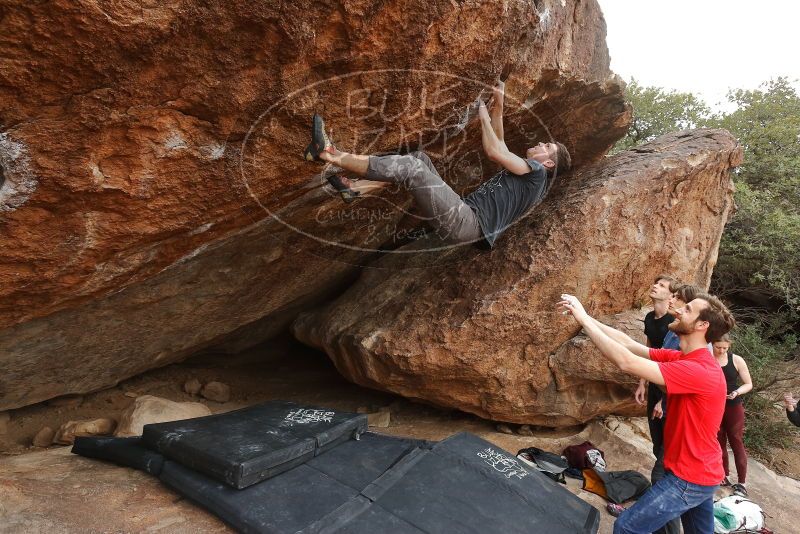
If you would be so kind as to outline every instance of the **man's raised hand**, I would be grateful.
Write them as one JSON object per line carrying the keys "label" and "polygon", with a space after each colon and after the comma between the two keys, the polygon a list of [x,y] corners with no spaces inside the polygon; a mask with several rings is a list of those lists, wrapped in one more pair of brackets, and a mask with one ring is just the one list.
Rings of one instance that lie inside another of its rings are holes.
{"label": "man's raised hand", "polygon": [[559,309],[563,315],[571,314],[579,322],[581,322],[588,316],[583,306],[575,296],[567,294],[561,294],[561,301],[558,303]]}

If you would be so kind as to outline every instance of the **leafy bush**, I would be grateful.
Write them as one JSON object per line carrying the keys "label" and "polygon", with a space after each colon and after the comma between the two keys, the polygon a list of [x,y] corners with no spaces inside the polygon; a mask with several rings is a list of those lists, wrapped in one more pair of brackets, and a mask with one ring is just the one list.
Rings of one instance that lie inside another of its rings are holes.
{"label": "leafy bush", "polygon": [[752,323],[741,323],[731,332],[732,340],[732,350],[744,359],[748,366],[754,385],[752,392],[743,398],[746,400],[754,398],[756,393],[767,393],[781,387],[782,382],[795,378],[795,352],[798,347],[797,336],[793,333],[786,333],[785,316],[779,314],[774,316],[758,318]]}
{"label": "leafy bush", "polygon": [[[744,444],[749,453],[768,464],[770,464],[771,449],[786,449],[792,447],[794,441],[800,434],[797,428],[789,422],[783,414],[778,415],[778,411],[773,401],[761,395],[753,395],[745,403],[746,418],[745,425]],[[778,417],[770,417],[771,413]]]}
{"label": "leafy bush", "polygon": [[722,294],[735,298],[739,295],[753,303],[782,311],[796,321],[800,318],[800,96],[785,77],[765,83],[760,90],[730,92],[728,99],[737,108],[730,113],[717,115],[707,121],[707,125],[728,129],[741,143],[745,152],[744,162],[735,174],[737,212],[727,226],[720,248],[720,257],[712,282],[712,288]]}

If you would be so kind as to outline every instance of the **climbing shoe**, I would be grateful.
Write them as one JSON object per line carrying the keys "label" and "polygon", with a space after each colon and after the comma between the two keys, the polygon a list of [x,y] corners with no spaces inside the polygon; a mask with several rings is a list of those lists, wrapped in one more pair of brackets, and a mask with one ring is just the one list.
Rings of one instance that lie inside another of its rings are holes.
{"label": "climbing shoe", "polygon": [[349,203],[356,199],[360,194],[360,192],[352,190],[352,184],[348,178],[338,175],[332,175],[327,177],[327,180],[332,187],[340,194],[345,203]]}
{"label": "climbing shoe", "polygon": [[304,151],[304,158],[308,161],[322,161],[319,157],[321,153],[325,151],[332,152],[333,146],[325,131],[324,121],[320,115],[314,114],[312,119],[311,138],[311,142]]}

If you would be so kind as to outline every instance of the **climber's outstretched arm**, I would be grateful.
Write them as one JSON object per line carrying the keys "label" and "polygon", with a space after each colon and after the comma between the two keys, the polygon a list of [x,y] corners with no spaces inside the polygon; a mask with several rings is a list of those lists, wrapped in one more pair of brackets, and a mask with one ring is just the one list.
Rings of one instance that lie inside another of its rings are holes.
{"label": "climber's outstretched arm", "polygon": [[499,139],[496,133],[490,116],[485,104],[481,101],[479,108],[479,117],[481,122],[482,136],[482,142],[485,153],[490,160],[502,166],[509,171],[517,175],[523,175],[531,172],[531,167],[525,160],[509,151],[509,150],[503,141]]}
{"label": "climber's outstretched arm", "polygon": [[493,89],[492,103],[490,113],[491,123],[496,136],[499,140],[504,143],[503,115],[504,107],[504,91],[505,83],[500,80]]}

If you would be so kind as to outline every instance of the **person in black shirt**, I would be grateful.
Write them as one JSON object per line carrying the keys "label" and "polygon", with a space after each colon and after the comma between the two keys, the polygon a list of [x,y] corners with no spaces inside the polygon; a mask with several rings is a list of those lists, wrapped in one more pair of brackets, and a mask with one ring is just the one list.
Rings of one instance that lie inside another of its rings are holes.
{"label": "person in black shirt", "polygon": [[[424,220],[431,224],[440,238],[451,243],[473,243],[493,246],[497,237],[543,199],[552,185],[556,176],[570,170],[572,158],[565,146],[559,142],[539,143],[528,149],[523,158],[510,152],[504,141],[503,122],[504,82],[500,82],[494,89],[492,111],[480,100],[478,110],[482,132],[482,144],[488,158],[504,168],[471,194],[463,199],[442,179],[425,153],[416,152],[405,155],[371,156],[351,154],[338,150],[328,139],[322,118],[315,114],[312,129],[312,141],[305,151],[306,160],[323,161],[374,181],[397,183],[411,192]],[[341,191],[350,187],[348,179],[337,177],[336,188]]]}
{"label": "person in black shirt", "polygon": [[[674,321],[674,317],[668,313],[669,305],[675,282],[674,278],[667,275],[659,275],[651,287],[650,296],[654,309],[646,314],[644,321],[644,332],[647,339],[647,347],[662,348],[665,336],[669,330],[668,325]],[[636,401],[640,404],[644,404],[646,393],[648,402],[648,418],[652,415],[655,404],[662,398],[661,390],[653,386],[646,388],[645,380],[640,380],[635,396]]]}

